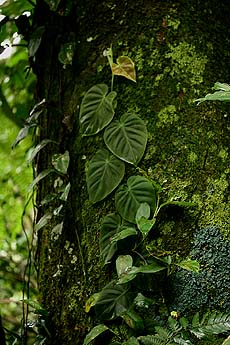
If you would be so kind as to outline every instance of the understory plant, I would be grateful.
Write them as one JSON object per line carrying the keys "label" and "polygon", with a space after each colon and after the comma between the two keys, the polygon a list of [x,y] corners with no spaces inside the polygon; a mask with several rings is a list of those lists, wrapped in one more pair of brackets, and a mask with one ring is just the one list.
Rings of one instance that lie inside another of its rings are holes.
{"label": "understory plant", "polygon": [[[193,339],[199,339],[224,332],[230,329],[230,315],[220,314],[207,314],[200,321],[199,314],[195,315],[191,322],[187,319],[174,314],[169,315],[163,296],[159,298],[162,294],[162,286],[166,281],[167,277],[178,267],[195,272],[199,272],[199,263],[189,258],[182,259],[169,252],[162,251],[156,246],[149,245],[149,237],[156,226],[158,216],[162,209],[172,206],[183,207],[193,207],[193,203],[172,201],[161,203],[160,198],[162,188],[154,181],[138,165],[144,154],[147,143],[147,129],[143,120],[135,114],[125,113],[117,119],[115,112],[117,105],[117,94],[113,89],[115,75],[120,75],[136,82],[135,66],[132,60],[126,56],[120,56],[114,64],[112,50],[110,47],[106,53],[112,72],[111,89],[105,84],[98,84],[93,86],[86,92],[81,104],[79,117],[82,136],[93,136],[103,132],[103,146],[93,155],[86,168],[86,179],[89,198],[92,203],[96,203],[104,199],[114,191],[115,207],[116,211],[105,216],[102,222],[100,233],[100,251],[101,259],[104,265],[114,265],[117,273],[112,275],[112,279],[101,291],[94,294],[87,300],[85,310],[92,313],[101,323],[93,328],[85,338],[84,345],[89,344],[106,333],[110,332],[112,344],[134,345],[141,344],[194,344]],[[122,325],[126,324],[130,329],[124,337],[104,323],[116,319],[120,319]],[[126,165],[134,166],[138,174],[129,176],[124,183]]]}

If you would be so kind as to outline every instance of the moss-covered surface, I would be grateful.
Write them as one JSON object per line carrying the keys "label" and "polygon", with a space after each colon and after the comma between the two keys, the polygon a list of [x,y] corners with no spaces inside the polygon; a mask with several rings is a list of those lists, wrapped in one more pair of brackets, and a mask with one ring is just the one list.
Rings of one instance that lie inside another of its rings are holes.
{"label": "moss-covered surface", "polygon": [[[105,285],[110,275],[110,269],[103,269],[100,261],[98,244],[100,224],[104,215],[113,210],[113,197],[96,205],[89,205],[85,182],[85,166],[97,149],[103,145],[100,138],[81,138],[78,126],[78,114],[81,97],[92,85],[103,81],[109,85],[111,76],[109,66],[102,52],[112,44],[115,58],[123,53],[129,55],[136,64],[137,84],[116,76],[114,86],[118,94],[117,117],[127,111],[138,114],[145,122],[149,132],[146,153],[140,165],[153,179],[162,185],[161,201],[195,201],[198,207],[181,211],[176,208],[168,209],[160,215],[158,223],[158,243],[163,249],[185,256],[190,252],[194,230],[216,224],[225,238],[229,238],[229,159],[228,150],[229,122],[228,107],[217,104],[205,104],[198,107],[193,101],[210,90],[215,81],[228,82],[230,74],[227,68],[230,45],[228,23],[230,7],[215,1],[148,1],[134,2],[90,1],[74,3],[68,18],[49,12],[36,24],[50,27],[38,54],[38,64],[35,70],[38,77],[38,95],[41,99],[45,96],[51,105],[43,124],[48,130],[40,136],[42,140],[52,132],[53,138],[59,141],[59,151],[69,150],[71,161],[69,171],[71,190],[64,217],[64,227],[61,236],[53,242],[50,235],[52,228],[43,229],[39,235],[39,259],[41,300],[53,317],[54,333],[60,337],[56,344],[71,344],[82,343],[82,337],[91,324],[90,318],[84,311],[84,303],[90,295]],[[57,53],[68,40],[75,40],[76,51],[71,65],[63,65],[57,61]],[[39,170],[48,168],[54,149],[39,160]],[[46,44],[54,42],[54,50],[43,55]],[[37,197],[43,198],[50,186],[50,179]],[[48,211],[43,207],[41,214]],[[53,119],[54,111],[57,117]]]}

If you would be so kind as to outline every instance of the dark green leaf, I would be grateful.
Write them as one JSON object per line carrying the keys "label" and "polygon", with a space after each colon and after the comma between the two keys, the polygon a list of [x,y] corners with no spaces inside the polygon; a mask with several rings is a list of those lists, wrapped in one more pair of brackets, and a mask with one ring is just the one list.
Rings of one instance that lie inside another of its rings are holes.
{"label": "dark green leaf", "polygon": [[124,225],[121,229],[121,231],[113,236],[111,239],[111,243],[113,243],[126,238],[130,236],[137,235],[137,231],[132,227],[126,227]]}
{"label": "dark green leaf", "polygon": [[126,341],[121,344],[123,345],[139,345],[139,343],[137,339],[138,338],[132,337],[130,338]]}
{"label": "dark green leaf", "polygon": [[119,158],[127,162],[132,164],[137,165],[141,159],[144,153],[146,147],[147,139],[147,130],[143,120],[136,115],[129,114],[125,114],[119,120],[115,120],[111,122],[109,126],[105,129],[104,136],[104,140],[107,146],[111,152]]}
{"label": "dark green leaf", "polygon": [[69,164],[70,157],[69,156],[69,152],[67,151],[66,150],[64,154],[54,154],[52,157],[52,164],[57,171],[63,174],[66,174]]}
{"label": "dark green leaf", "polygon": [[98,151],[89,163],[88,170],[86,175],[87,185],[89,196],[90,201],[95,203],[103,199],[111,193],[119,184],[123,178],[125,171],[125,166],[123,162],[118,159],[106,149],[103,149]]}
{"label": "dark green leaf", "polygon": [[143,331],[144,327],[144,323],[142,317],[139,315],[133,310],[127,310],[126,312],[121,315],[121,316],[129,327],[133,329],[138,332]]}
{"label": "dark green leaf", "polygon": [[26,138],[29,132],[30,126],[26,126],[22,128],[21,129],[18,134],[15,140],[12,145],[12,148],[15,148],[19,143],[21,141]]}
{"label": "dark green leaf", "polygon": [[60,197],[60,200],[67,201],[67,200],[69,193],[71,185],[72,184],[68,183],[65,188],[63,192]]}
{"label": "dark green leaf", "polygon": [[147,219],[150,217],[150,212],[151,212],[149,204],[145,203],[141,203],[137,211],[136,216],[136,221],[137,221],[143,217]]}
{"label": "dark green leaf", "polygon": [[49,139],[45,139],[41,141],[32,151],[28,160],[28,163],[31,163],[40,150],[44,148],[47,144],[52,142],[53,143],[57,143],[54,141]]}
{"label": "dark green leaf", "polygon": [[98,84],[89,89],[85,95],[82,101],[80,109],[80,121],[82,133],[86,136],[93,135],[97,133],[110,123],[114,115],[114,107],[113,103],[117,93],[113,91],[108,94],[108,86],[104,84]]}
{"label": "dark green leaf", "polygon": [[101,334],[106,331],[110,329],[106,326],[102,324],[98,324],[100,325],[95,326],[86,336],[84,340],[84,341],[83,345],[87,345],[91,343],[91,341],[92,341]]}
{"label": "dark green leaf", "polygon": [[95,309],[97,318],[101,320],[110,320],[115,318],[119,316],[123,313],[128,309],[131,302],[130,300],[130,296],[128,287],[125,285],[116,285],[115,283],[111,282],[100,292],[100,296],[98,300],[95,305]]}
{"label": "dark green leaf", "polygon": [[130,222],[135,223],[135,219],[137,211],[141,203],[147,203],[151,206],[151,210],[154,214],[156,207],[156,193],[154,188],[152,184],[145,178],[141,176],[131,176],[128,180],[126,185],[120,186],[116,192],[115,197],[116,208],[123,218]]}
{"label": "dark green leaf", "polygon": [[33,182],[29,185],[28,190],[29,191],[30,191],[34,188],[36,184],[39,184],[37,183],[51,173],[53,173],[56,171],[53,169],[47,169],[43,171],[32,181]]}
{"label": "dark green leaf", "polygon": [[[107,264],[108,264],[113,256],[117,250],[117,245],[118,241],[124,239],[122,238],[126,238],[122,235],[120,239],[119,234],[125,231],[126,231],[125,233],[126,237],[131,235],[135,235],[137,233],[136,232],[135,228],[131,228],[129,224],[125,225],[123,225],[121,217],[117,214],[113,213],[108,215],[104,218],[101,228],[100,237],[99,245],[100,243],[100,251],[102,259],[106,265]],[[126,232],[127,228],[128,229],[128,233]]]}
{"label": "dark green leaf", "polygon": [[31,36],[30,37],[29,43],[28,45],[29,57],[34,57],[41,43],[43,33],[45,32],[45,27],[43,26],[41,27],[39,27],[34,30],[33,31]]}
{"label": "dark green leaf", "polygon": [[34,309],[34,313],[39,314],[44,316],[48,316],[48,314],[47,310],[46,310],[37,302],[30,299],[27,299],[23,300],[23,303],[25,303]]}
{"label": "dark green leaf", "polygon": [[37,224],[35,226],[35,230],[37,231],[41,229],[43,227],[47,225],[49,221],[52,217],[52,214],[50,213],[46,213],[45,215],[41,217]]}

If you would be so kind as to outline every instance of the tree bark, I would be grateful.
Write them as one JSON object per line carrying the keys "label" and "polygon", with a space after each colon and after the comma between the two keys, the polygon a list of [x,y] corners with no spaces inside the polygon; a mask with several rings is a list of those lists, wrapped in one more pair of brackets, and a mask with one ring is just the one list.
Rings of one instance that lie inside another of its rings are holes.
{"label": "tree bark", "polygon": [[[83,1],[61,2],[57,10],[52,12],[45,1],[38,0],[34,11],[33,28],[44,27],[41,43],[33,61],[33,69],[37,77],[36,101],[46,100],[46,108],[39,120],[39,129],[36,140],[50,139],[56,142],[48,144],[39,154],[36,164],[36,174],[52,167],[52,155],[69,151],[70,161],[67,176],[50,174],[39,182],[37,193],[37,222],[43,215],[52,214],[50,222],[38,231],[37,265],[41,304],[49,311],[49,328],[51,337],[46,344],[82,344],[84,337],[93,323],[83,308],[88,297],[108,283],[110,273],[108,268],[103,268],[100,261],[98,240],[101,220],[105,214],[113,210],[112,197],[93,206],[88,202],[85,178],[85,164],[102,144],[93,137],[82,138],[79,132],[78,113],[83,93],[96,83],[110,83],[110,69],[102,52],[112,44],[115,57],[128,54],[135,62],[137,74],[137,85],[123,78],[115,78],[115,87],[118,93],[117,115],[127,112],[135,112],[146,122],[149,133],[147,149],[141,166],[149,175],[163,186],[162,200],[196,201],[198,206],[195,211],[186,211],[182,219],[176,215],[166,215],[159,225],[159,235],[165,249],[183,256],[188,255],[194,229],[212,224],[218,224],[225,236],[229,236],[226,217],[229,210],[228,202],[228,117],[223,115],[226,109],[216,105],[194,106],[193,100],[206,93],[216,80],[229,82],[229,72],[226,68],[229,48],[228,31],[229,6],[221,4],[217,1],[141,1],[137,2]],[[66,203],[57,198],[48,204],[41,203],[47,195],[57,193],[57,185],[69,183],[71,187]],[[64,66],[58,58],[61,48],[71,41],[75,47],[72,63]],[[63,204],[63,208],[56,217],[52,212]],[[64,223],[60,233],[54,231],[55,226]],[[67,7],[68,2],[70,7],[67,15]]]}

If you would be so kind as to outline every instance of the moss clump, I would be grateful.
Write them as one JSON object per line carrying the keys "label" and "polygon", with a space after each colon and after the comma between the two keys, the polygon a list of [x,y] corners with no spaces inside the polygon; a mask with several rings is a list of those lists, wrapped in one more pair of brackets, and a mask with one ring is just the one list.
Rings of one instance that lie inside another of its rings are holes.
{"label": "moss clump", "polygon": [[223,236],[227,239],[229,239],[229,227],[230,223],[229,216],[230,210],[228,190],[229,190],[229,186],[227,170],[221,175],[219,179],[207,178],[207,188],[203,196],[199,196],[196,194],[193,195],[193,201],[197,203],[198,207],[204,210],[201,215],[199,221],[199,226],[202,227],[209,225],[218,225]]}
{"label": "moss clump", "polygon": [[206,64],[208,60],[206,56],[200,53],[198,54],[194,45],[189,44],[186,42],[180,42],[177,46],[169,45],[170,48],[170,52],[166,54],[166,58],[170,58],[172,61],[172,68],[169,73],[173,77],[180,77],[186,75],[187,81],[192,86],[202,83]]}
{"label": "moss clump", "polygon": [[168,124],[171,125],[179,120],[179,116],[177,115],[176,108],[174,105],[169,105],[164,108],[158,113],[158,118],[157,127],[162,127]]}
{"label": "moss clump", "polygon": [[198,273],[191,272],[180,269],[174,274],[172,276],[169,281],[170,291],[170,310],[176,310],[182,313],[189,313],[193,311],[200,311],[206,308],[221,310],[226,312],[230,312],[230,258],[229,254],[230,250],[230,242],[226,242],[217,227],[210,226],[202,229],[196,232],[190,254],[192,258],[198,261],[201,266],[201,271]]}

